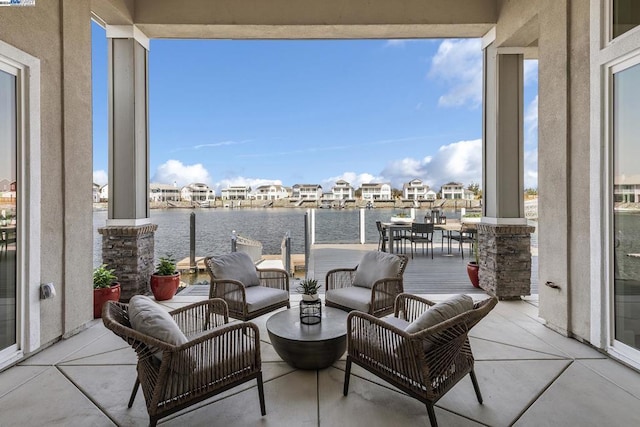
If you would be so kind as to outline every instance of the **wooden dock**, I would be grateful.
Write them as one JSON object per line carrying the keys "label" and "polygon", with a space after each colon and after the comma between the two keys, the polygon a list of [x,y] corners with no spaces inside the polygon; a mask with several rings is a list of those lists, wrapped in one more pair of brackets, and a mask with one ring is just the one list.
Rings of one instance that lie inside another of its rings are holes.
{"label": "wooden dock", "polygon": [[[455,294],[459,293],[476,294],[483,294],[484,290],[475,288],[470,283],[466,270],[466,265],[469,260],[467,256],[463,259],[455,247],[451,255],[447,255],[446,248],[442,251],[439,242],[435,244],[434,259],[419,252],[412,260],[410,257],[404,276],[404,288],[406,292],[417,294]],[[309,276],[317,279],[322,285],[322,294],[324,289],[326,274],[331,269],[356,266],[365,252],[378,249],[376,244],[316,244],[311,249],[311,258],[308,266]],[[531,294],[538,294],[538,256],[532,256],[532,265]],[[186,289],[187,293],[196,292]],[[198,288],[203,286],[193,286]]]}
{"label": "wooden dock", "polygon": [[[291,274],[299,274],[306,270],[305,259],[305,254],[291,254]],[[282,257],[281,255],[263,255],[261,262],[257,264],[259,269],[261,265],[266,268],[284,268],[281,261]],[[188,257],[177,262],[176,267],[179,272],[188,272],[193,270],[190,264],[190,258]],[[201,256],[195,257],[196,263],[196,270],[200,273],[206,271],[204,260],[205,257]]]}

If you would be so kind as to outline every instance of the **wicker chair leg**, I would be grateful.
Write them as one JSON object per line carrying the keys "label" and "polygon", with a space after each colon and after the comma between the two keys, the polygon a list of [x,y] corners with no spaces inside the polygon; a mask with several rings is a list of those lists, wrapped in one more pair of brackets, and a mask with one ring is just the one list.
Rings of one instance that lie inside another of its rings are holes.
{"label": "wicker chair leg", "polygon": [[434,408],[433,404],[427,402],[426,406],[431,426],[432,427],[437,427],[437,422]]}
{"label": "wicker chair leg", "polygon": [[480,390],[475,373],[473,369],[470,372],[470,376],[472,381],[475,392],[479,403],[482,404],[483,402],[482,396]]}
{"label": "wicker chair leg", "polygon": [[158,420],[158,418],[154,417],[150,417],[149,423],[149,427],[156,427]]}
{"label": "wicker chair leg", "polygon": [[352,363],[351,358],[350,356],[347,356],[346,363],[345,375],[344,384],[343,395],[346,396],[348,395],[349,384],[351,367]]}
{"label": "wicker chair leg", "polygon": [[134,385],[128,404],[128,408],[131,408],[133,404],[135,398],[139,387],[140,386],[140,382],[138,378],[136,376],[136,380],[134,384]]}
{"label": "wicker chair leg", "polygon": [[264,391],[262,373],[260,372],[257,377],[257,381],[259,397],[261,411],[261,415],[264,416],[266,415],[266,409],[265,404]]}

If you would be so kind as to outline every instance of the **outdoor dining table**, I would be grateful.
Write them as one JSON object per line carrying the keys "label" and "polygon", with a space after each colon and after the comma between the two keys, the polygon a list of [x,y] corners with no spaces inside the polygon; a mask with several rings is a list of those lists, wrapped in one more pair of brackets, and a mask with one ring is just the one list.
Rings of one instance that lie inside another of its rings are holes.
{"label": "outdoor dining table", "polygon": [[394,253],[394,236],[396,232],[411,231],[412,223],[403,223],[387,222],[383,222],[382,227],[387,230],[389,253]]}
{"label": "outdoor dining table", "polygon": [[447,257],[452,255],[451,239],[453,231],[461,232],[464,226],[467,230],[475,232],[476,228],[476,223],[468,223],[452,222],[442,224],[434,224],[434,230],[439,230],[443,233],[447,233]]}

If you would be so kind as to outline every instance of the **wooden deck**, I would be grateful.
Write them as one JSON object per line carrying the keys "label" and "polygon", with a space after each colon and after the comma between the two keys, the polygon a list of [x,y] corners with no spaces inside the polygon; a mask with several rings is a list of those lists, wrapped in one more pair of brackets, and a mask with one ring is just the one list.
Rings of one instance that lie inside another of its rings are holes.
{"label": "wooden deck", "polygon": [[[463,260],[455,247],[451,256],[446,256],[446,249],[442,251],[437,242],[435,246],[434,259],[419,252],[412,260],[410,257],[404,277],[404,287],[406,292],[417,294],[455,294],[460,293],[483,294],[484,290],[472,287],[466,272],[466,265],[469,260],[467,256]],[[376,244],[317,244],[312,247],[309,265],[309,277],[315,277],[324,287],[326,274],[331,269],[343,267],[353,267],[357,265],[365,252],[378,249]],[[538,294],[538,256],[532,256],[532,275],[531,294]],[[198,290],[189,288],[203,288],[203,286],[193,286],[184,290],[184,294],[199,295]],[[295,289],[292,281],[292,290]]]}

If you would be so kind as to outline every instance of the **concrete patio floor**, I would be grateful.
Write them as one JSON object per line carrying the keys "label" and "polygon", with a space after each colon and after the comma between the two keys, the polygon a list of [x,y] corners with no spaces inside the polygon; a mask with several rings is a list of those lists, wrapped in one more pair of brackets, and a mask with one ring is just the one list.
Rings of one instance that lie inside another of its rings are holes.
{"label": "concrete patio floor", "polygon": [[[440,426],[640,426],[640,374],[588,346],[562,336],[546,328],[537,316],[537,303],[534,297],[522,301],[503,301],[471,331],[471,344],[476,360],[476,372],[484,400],[484,405],[477,404],[470,378],[465,378],[437,403],[436,412]],[[122,340],[104,327],[100,320],[95,320],[87,330],[48,348],[0,374],[0,426],[143,426],[149,424],[141,390],[131,410],[127,408],[127,401],[136,375],[134,351]],[[261,416],[255,382],[247,383],[160,421],[161,426],[379,426],[430,425],[424,405],[354,365],[348,397],[343,397],[344,357],[329,368],[318,371],[297,370],[283,363],[272,347],[265,327],[268,314],[255,320],[261,331],[263,369],[267,415]],[[178,296],[162,304],[169,310],[203,298],[194,296]],[[434,301],[443,300],[447,295],[426,295]],[[297,304],[298,296],[292,295],[293,304]],[[482,299],[483,295],[472,295],[476,299]]]}

